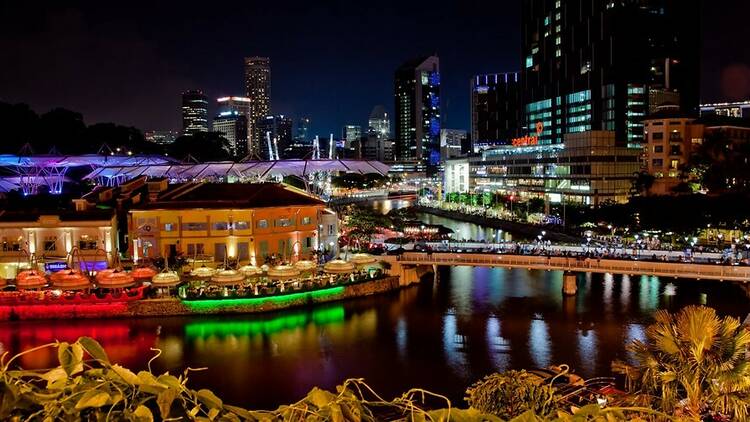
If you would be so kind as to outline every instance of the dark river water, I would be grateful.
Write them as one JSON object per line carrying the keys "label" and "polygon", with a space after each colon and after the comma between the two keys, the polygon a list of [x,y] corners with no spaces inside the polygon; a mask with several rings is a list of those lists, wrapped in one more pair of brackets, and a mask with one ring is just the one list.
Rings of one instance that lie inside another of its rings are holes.
{"label": "dark river water", "polygon": [[[346,378],[363,378],[384,397],[394,397],[414,386],[446,394],[460,405],[466,386],[489,373],[516,368],[542,367],[554,363],[567,363],[583,376],[608,375],[612,359],[627,359],[626,343],[642,337],[653,312],[661,308],[676,310],[688,304],[705,304],[716,308],[721,314],[744,318],[750,310],[750,303],[741,288],[729,283],[604,275],[580,276],[578,296],[566,298],[561,295],[562,273],[553,272],[463,267],[441,268],[437,282],[430,281],[393,293],[307,309],[257,316],[198,317],[121,320],[16,322],[0,324],[0,349],[14,352],[57,339],[71,341],[84,334],[101,340],[113,360],[136,369],[145,368],[154,348],[162,349],[162,356],[153,363],[154,371],[182,372],[186,367],[210,369],[190,374],[193,387],[212,389],[229,403],[254,408],[271,408],[298,400],[314,386],[332,389]],[[48,367],[56,365],[56,354],[44,351],[22,357],[20,364],[26,367]],[[455,222],[454,230],[482,230],[468,226]]]}

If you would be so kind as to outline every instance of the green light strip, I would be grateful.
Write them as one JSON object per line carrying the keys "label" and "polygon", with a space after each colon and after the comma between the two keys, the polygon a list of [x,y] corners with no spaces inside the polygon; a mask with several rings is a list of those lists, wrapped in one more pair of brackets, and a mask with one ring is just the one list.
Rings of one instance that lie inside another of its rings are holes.
{"label": "green light strip", "polygon": [[299,300],[309,300],[321,298],[327,298],[342,295],[345,288],[341,286],[299,293],[293,293],[285,295],[273,296],[258,298],[226,299],[194,300],[183,300],[184,305],[190,309],[196,311],[202,311],[223,309],[235,307],[258,307],[264,304],[269,303],[282,304]]}
{"label": "green light strip", "polygon": [[343,306],[338,306],[313,310],[312,312],[298,312],[277,317],[272,319],[251,321],[206,321],[191,323],[185,326],[185,334],[188,339],[201,339],[214,336],[223,337],[229,336],[250,337],[260,334],[269,334],[305,326],[311,322],[316,325],[326,325],[342,322],[345,318],[345,312]]}

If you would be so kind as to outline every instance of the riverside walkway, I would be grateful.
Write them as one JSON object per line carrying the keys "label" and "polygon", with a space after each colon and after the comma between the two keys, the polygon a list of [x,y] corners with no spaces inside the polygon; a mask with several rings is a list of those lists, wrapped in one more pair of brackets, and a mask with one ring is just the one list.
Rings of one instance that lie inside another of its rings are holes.
{"label": "riverside walkway", "polygon": [[750,266],[712,264],[706,263],[647,261],[628,259],[592,258],[577,256],[531,255],[518,255],[506,253],[424,252],[405,252],[393,258],[401,265],[470,266],[519,268],[543,270],[554,270],[570,272],[589,272],[636,275],[646,275],[703,280],[730,281],[745,283],[750,282]]}

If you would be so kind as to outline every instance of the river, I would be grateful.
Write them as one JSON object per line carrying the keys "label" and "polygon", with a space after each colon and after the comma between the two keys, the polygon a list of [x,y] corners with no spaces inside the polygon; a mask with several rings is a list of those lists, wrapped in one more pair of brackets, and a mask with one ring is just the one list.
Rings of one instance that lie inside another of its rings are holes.
{"label": "river", "polygon": [[[163,353],[152,365],[155,372],[182,372],[186,367],[210,369],[190,374],[193,388],[209,388],[230,403],[253,408],[271,408],[298,400],[314,386],[332,389],[346,378],[361,377],[385,397],[391,398],[412,387],[421,387],[445,394],[460,405],[466,385],[490,373],[515,368],[543,367],[553,363],[567,363],[583,376],[608,375],[612,359],[627,359],[626,343],[644,337],[645,327],[656,309],[676,310],[688,304],[705,304],[716,308],[720,314],[744,318],[750,309],[750,302],[741,289],[729,283],[604,275],[580,276],[578,296],[565,298],[561,294],[562,273],[554,272],[462,267],[441,268],[437,283],[429,282],[393,293],[307,309],[257,316],[189,317],[124,320],[11,322],[0,324],[0,348],[14,352],[56,339],[71,341],[84,334],[101,340],[113,360],[137,369],[145,368],[156,347]],[[56,364],[56,356],[46,350],[22,357],[21,364],[26,367],[49,367]],[[457,232],[483,229],[466,223],[451,222]]]}

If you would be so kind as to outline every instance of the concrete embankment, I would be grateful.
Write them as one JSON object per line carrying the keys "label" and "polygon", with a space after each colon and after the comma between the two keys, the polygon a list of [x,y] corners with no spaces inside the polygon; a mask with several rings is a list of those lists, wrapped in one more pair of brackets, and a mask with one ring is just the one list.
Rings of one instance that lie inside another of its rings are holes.
{"label": "concrete embankment", "polygon": [[573,243],[577,243],[582,240],[578,237],[550,229],[550,228],[495,218],[475,215],[471,215],[418,205],[411,207],[416,211],[465,222],[472,223],[492,228],[499,229],[512,233],[523,238],[534,239],[542,229],[546,231],[545,239],[556,242]]}

